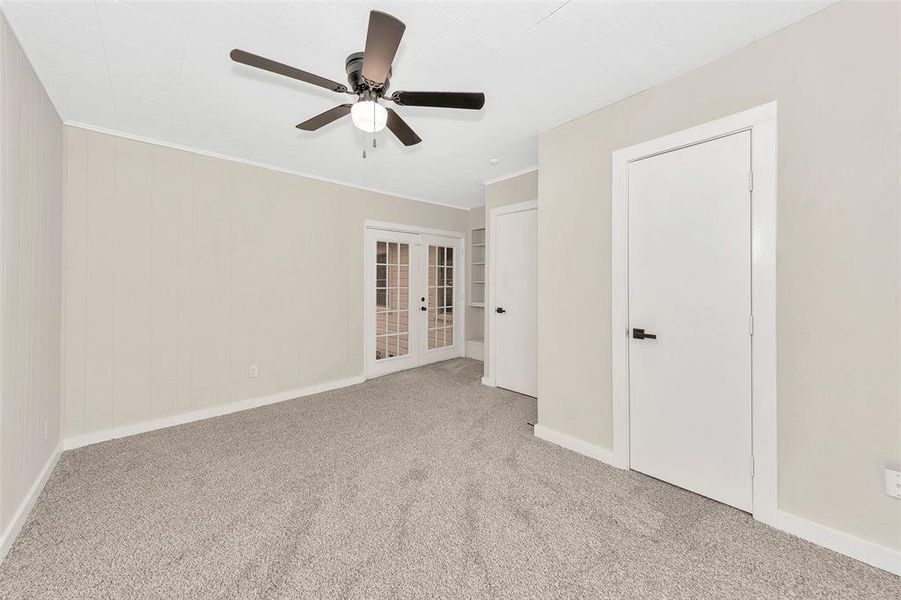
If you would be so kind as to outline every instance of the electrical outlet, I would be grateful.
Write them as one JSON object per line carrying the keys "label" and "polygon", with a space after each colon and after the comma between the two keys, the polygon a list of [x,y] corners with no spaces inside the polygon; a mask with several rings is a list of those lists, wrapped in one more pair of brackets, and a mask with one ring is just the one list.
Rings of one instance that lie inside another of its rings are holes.
{"label": "electrical outlet", "polygon": [[884,472],[885,482],[885,493],[890,496],[896,498],[901,499],[901,470],[894,470],[887,467]]}
{"label": "electrical outlet", "polygon": [[248,376],[250,378],[255,378],[258,376],[259,370],[258,365],[254,364],[249,365]]}

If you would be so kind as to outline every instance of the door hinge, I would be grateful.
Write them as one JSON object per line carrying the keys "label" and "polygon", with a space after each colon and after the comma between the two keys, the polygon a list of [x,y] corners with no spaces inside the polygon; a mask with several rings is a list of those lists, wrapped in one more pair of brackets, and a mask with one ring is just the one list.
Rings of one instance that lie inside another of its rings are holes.
{"label": "door hinge", "polygon": [[754,322],[753,315],[749,315],[749,333],[752,337],[754,333]]}
{"label": "door hinge", "polygon": [[755,457],[751,456],[749,462],[749,467],[750,475],[753,479],[754,475],[754,458]]}
{"label": "door hinge", "polygon": [[748,181],[749,187],[749,191],[753,191],[753,171],[750,171],[749,174],[749,183]]}

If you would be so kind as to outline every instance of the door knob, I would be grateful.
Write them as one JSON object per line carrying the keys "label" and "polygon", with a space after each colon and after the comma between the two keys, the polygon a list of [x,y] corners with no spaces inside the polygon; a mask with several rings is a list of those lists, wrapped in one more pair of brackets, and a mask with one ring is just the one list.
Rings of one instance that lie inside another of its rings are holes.
{"label": "door knob", "polygon": [[655,339],[657,338],[656,334],[646,333],[644,329],[640,328],[632,328],[632,337],[635,339]]}
{"label": "door knob", "polygon": [[496,313],[501,314],[505,313],[506,311],[505,309],[501,307],[497,307],[496,309]]}
{"label": "door knob", "polygon": [[427,307],[423,306],[419,308],[421,309],[420,310],[424,312],[427,311]]}

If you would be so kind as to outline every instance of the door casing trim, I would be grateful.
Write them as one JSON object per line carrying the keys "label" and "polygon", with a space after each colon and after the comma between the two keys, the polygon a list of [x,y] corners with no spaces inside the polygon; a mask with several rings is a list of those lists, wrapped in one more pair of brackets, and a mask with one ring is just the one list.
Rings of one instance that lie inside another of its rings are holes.
{"label": "door casing trim", "polygon": [[481,380],[484,385],[495,387],[496,344],[491,341],[495,339],[495,292],[493,283],[496,279],[496,237],[492,232],[496,232],[498,216],[538,209],[538,199],[534,199],[493,208],[489,210],[489,219],[487,232],[488,238],[487,254],[486,259],[488,263],[486,286],[487,292],[487,302],[484,309],[487,311],[488,327],[487,345],[488,344],[487,362],[485,366],[485,374]]}
{"label": "door casing trim", "polygon": [[[374,374],[370,373],[368,355],[369,347],[367,334],[374,325],[372,316],[368,310],[367,300],[369,292],[369,263],[367,259],[367,230],[375,230],[441,236],[460,240],[460,265],[455,268],[455,275],[461,282],[456,300],[459,306],[466,307],[466,265],[467,257],[465,240],[467,235],[463,232],[423,227],[414,225],[394,223],[364,219],[361,248],[362,276],[362,298],[363,328],[361,332],[361,346],[363,350],[363,359],[362,372],[364,381],[368,379],[382,375],[382,373]],[[465,356],[465,328],[466,310],[458,311],[459,319],[459,335],[455,326],[455,336],[460,335],[460,343],[456,344],[459,351],[458,357]]]}
{"label": "door casing trim", "polygon": [[751,131],[751,171],[753,175],[751,198],[751,276],[751,301],[753,318],[752,353],[752,445],[752,502],[754,519],[772,524],[778,514],[778,479],[776,355],[777,131],[777,105],[775,101],[724,118],[615,151],[613,155],[612,220],[612,420],[613,438],[612,465],[629,470],[629,380],[628,333],[629,329],[628,296],[628,167],[631,162],[659,154],[676,150],[742,131]]}

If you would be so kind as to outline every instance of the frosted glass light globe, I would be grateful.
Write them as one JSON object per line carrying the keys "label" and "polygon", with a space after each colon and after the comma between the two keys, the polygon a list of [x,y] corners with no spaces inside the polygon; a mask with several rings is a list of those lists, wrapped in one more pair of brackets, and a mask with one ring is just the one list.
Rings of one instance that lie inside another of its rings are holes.
{"label": "frosted glass light globe", "polygon": [[375,101],[365,100],[361,100],[354,104],[351,109],[352,121],[357,128],[368,133],[374,133],[380,131],[385,128],[387,120],[387,111],[385,107]]}

